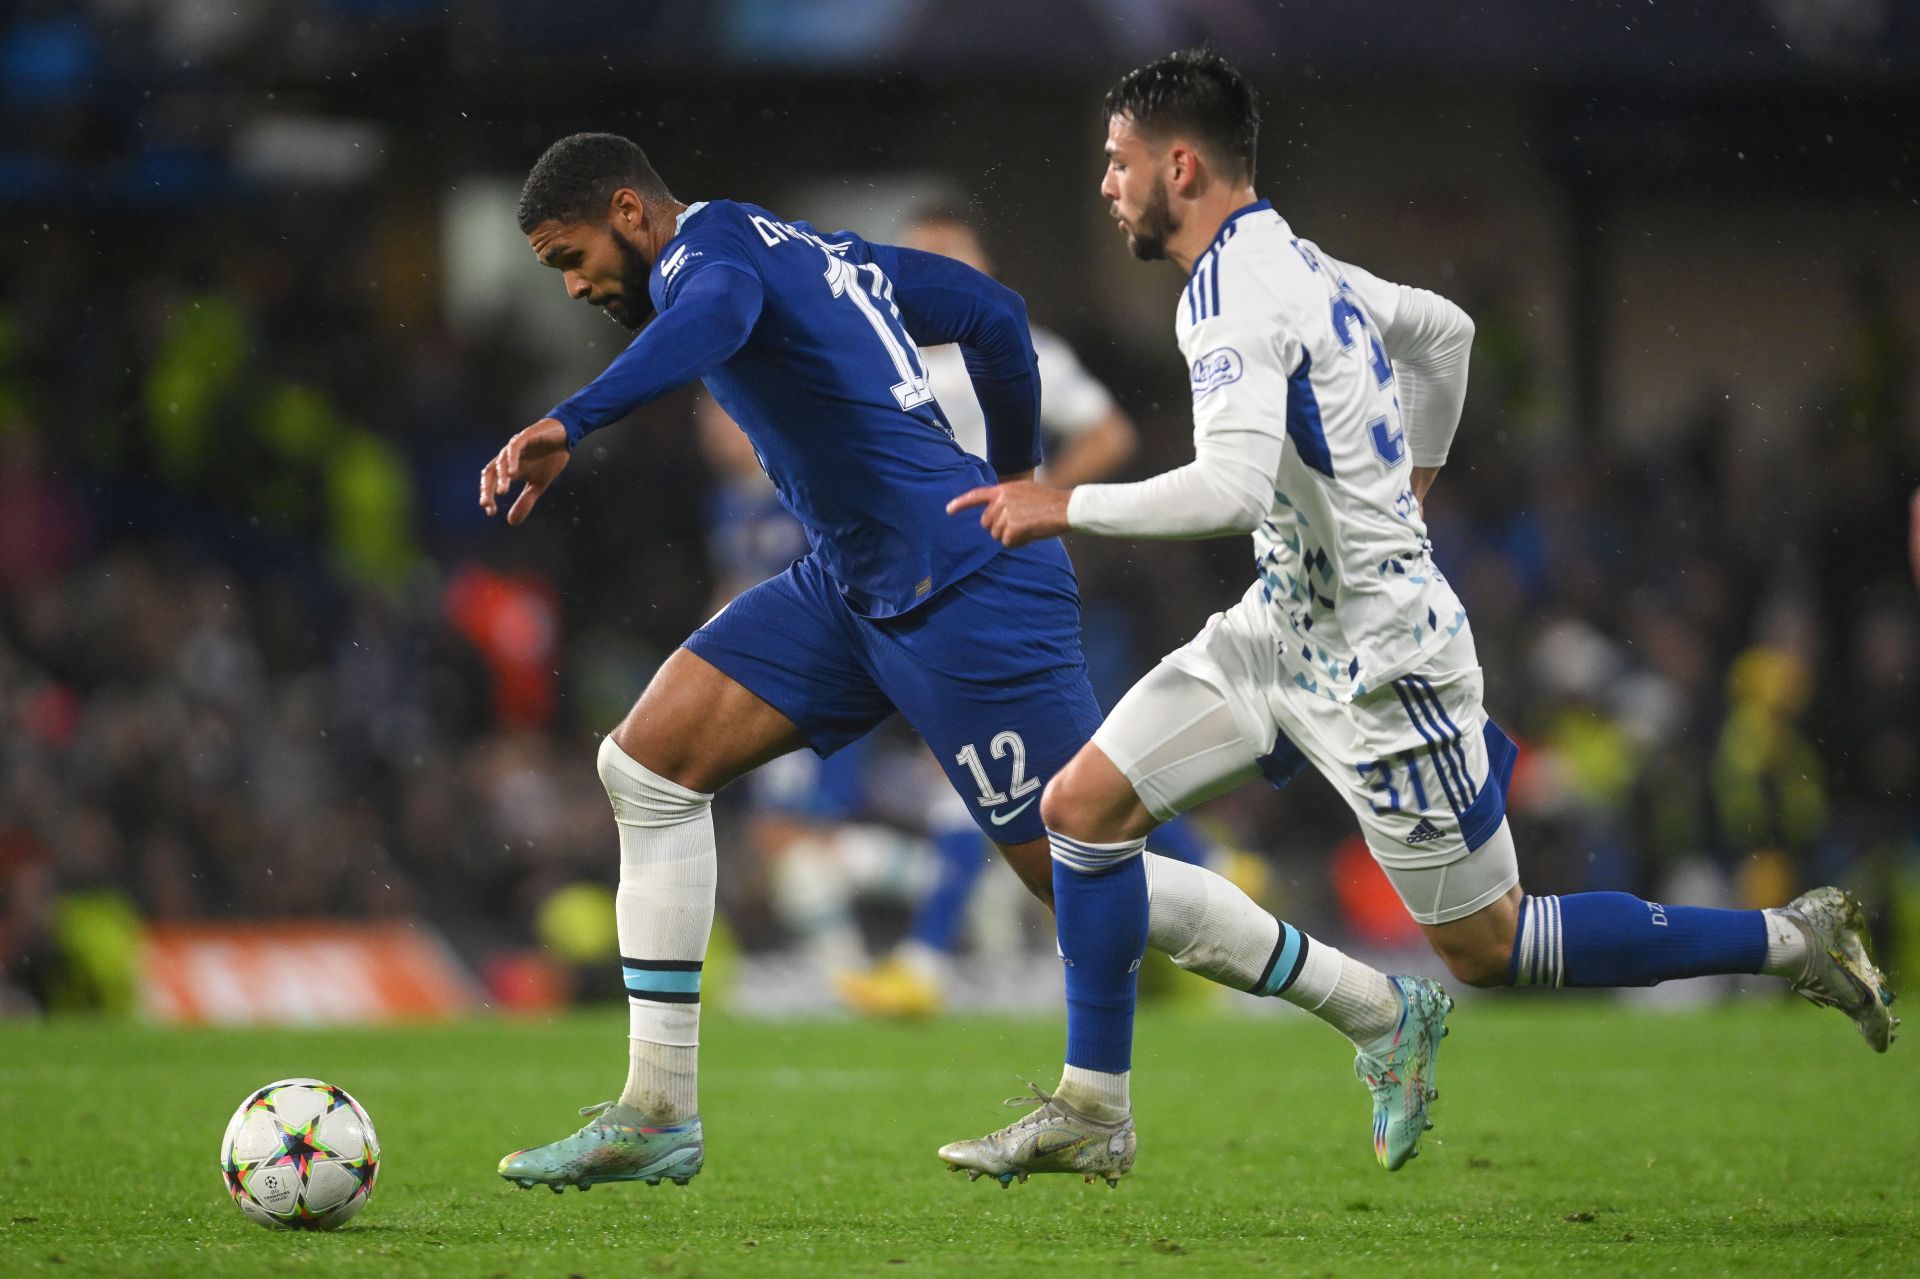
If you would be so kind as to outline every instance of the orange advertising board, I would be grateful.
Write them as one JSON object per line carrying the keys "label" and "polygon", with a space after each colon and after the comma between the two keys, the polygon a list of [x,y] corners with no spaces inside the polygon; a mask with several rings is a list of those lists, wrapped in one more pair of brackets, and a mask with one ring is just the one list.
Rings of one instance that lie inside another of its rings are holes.
{"label": "orange advertising board", "polygon": [[314,921],[156,925],[148,931],[142,967],[142,1005],[149,1018],[175,1024],[341,1024],[448,1018],[473,1009],[480,998],[473,980],[437,932],[421,920],[370,923]]}

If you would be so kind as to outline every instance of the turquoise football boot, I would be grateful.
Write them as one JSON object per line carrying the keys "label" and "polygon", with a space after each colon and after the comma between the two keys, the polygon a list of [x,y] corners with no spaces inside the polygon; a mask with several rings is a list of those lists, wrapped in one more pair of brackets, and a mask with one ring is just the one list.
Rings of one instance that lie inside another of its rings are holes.
{"label": "turquoise football boot", "polygon": [[703,1128],[697,1116],[677,1126],[649,1126],[639,1111],[616,1102],[603,1102],[580,1111],[592,1121],[573,1135],[547,1145],[510,1154],[499,1163],[500,1176],[525,1188],[544,1183],[557,1195],[569,1184],[586,1190],[601,1182],[642,1181],[655,1186],[665,1179],[683,1185],[702,1170],[704,1155]]}
{"label": "turquoise football boot", "polygon": [[1354,1072],[1368,1087],[1373,1097],[1373,1141],[1377,1159],[1389,1171],[1397,1170],[1417,1155],[1421,1135],[1433,1126],[1427,1110],[1438,1095],[1434,1082],[1435,1061],[1440,1040],[1447,1034],[1445,1020],[1453,1001],[1432,978],[1395,976],[1389,978],[1401,996],[1402,1014],[1393,1030],[1359,1050]]}

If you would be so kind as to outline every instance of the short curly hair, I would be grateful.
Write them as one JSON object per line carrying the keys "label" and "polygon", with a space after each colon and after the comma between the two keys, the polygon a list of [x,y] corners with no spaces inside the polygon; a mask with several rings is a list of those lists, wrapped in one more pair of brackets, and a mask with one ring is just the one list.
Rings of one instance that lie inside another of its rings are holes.
{"label": "short curly hair", "polygon": [[640,147],[625,137],[606,133],[578,133],[553,142],[533,166],[522,189],[517,210],[518,223],[523,234],[550,220],[565,223],[584,221],[603,215],[616,190],[629,187],[647,199],[671,199],[670,193]]}
{"label": "short curly hair", "polygon": [[1228,159],[1242,166],[1249,182],[1254,175],[1260,118],[1257,94],[1243,76],[1214,49],[1206,46],[1176,51],[1127,73],[1106,96],[1103,105],[1103,122],[1117,115],[1127,116],[1142,133],[1161,137],[1180,132],[1213,151],[1216,159]]}

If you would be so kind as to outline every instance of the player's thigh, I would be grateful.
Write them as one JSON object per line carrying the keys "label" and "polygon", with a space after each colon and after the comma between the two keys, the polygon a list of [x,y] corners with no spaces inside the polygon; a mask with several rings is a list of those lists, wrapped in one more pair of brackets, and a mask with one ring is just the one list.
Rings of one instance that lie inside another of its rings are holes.
{"label": "player's thigh", "polygon": [[663,777],[696,791],[713,792],[760,763],[800,747],[805,741],[789,718],[694,652],[682,647],[669,656],[612,735],[616,744],[640,764]]}
{"label": "player's thigh", "polygon": [[1518,869],[1511,837],[1502,834],[1448,863],[1424,866],[1393,866],[1382,863],[1383,872],[1437,951],[1450,958],[1496,949],[1503,958],[1510,950],[1520,891]]}
{"label": "player's thigh", "polygon": [[1040,671],[1016,683],[988,684],[933,675],[905,693],[895,693],[901,710],[924,739],[970,817],[989,840],[1004,847],[1046,838],[1040,804],[1043,789],[1067,764],[1086,741],[1098,719],[1097,705],[1084,671]]}
{"label": "player's thigh", "polygon": [[[1090,745],[1130,791],[1155,826],[1259,775],[1265,750],[1249,736],[1243,716],[1215,680],[1204,679],[1183,665],[1163,661],[1128,691],[1096,731]],[[1130,832],[1117,838],[1137,837],[1146,831]]]}
{"label": "player's thigh", "polygon": [[745,591],[684,643],[657,675],[616,736],[623,749],[654,770],[695,789],[711,791],[762,763],[806,745],[825,757],[864,735],[893,709],[861,665],[837,590],[817,565],[805,559],[780,576]]}
{"label": "player's thigh", "polygon": [[978,828],[996,845],[1016,848],[1044,838],[1040,792],[1084,745],[1099,722],[1099,711],[1079,648],[1079,609],[1071,571],[1056,544],[1004,553],[909,616],[867,624],[863,652],[875,682],[922,737]]}
{"label": "player's thigh", "polygon": [[1121,773],[1155,822],[1164,822],[1259,775],[1281,786],[1306,762],[1281,731],[1269,704],[1268,686],[1274,678],[1273,639],[1253,609],[1242,602],[1212,617],[1195,637],[1168,656],[1124,696],[1096,733],[1093,742]]}
{"label": "player's thigh", "polygon": [[1523,891],[1519,883],[1511,836],[1504,826],[1494,838],[1454,864],[1391,875],[1404,901],[1426,903],[1429,918],[1440,922],[1421,922],[1422,931],[1455,976],[1477,987],[1506,985],[1516,941]]}
{"label": "player's thigh", "polygon": [[1512,742],[1486,715],[1480,701],[1481,679],[1469,636],[1462,636],[1420,668],[1346,705],[1297,691],[1281,694],[1276,715],[1354,810],[1367,844],[1415,920],[1425,926],[1443,926],[1474,916],[1504,900],[1519,882],[1512,841],[1505,827],[1506,792],[1515,753]]}

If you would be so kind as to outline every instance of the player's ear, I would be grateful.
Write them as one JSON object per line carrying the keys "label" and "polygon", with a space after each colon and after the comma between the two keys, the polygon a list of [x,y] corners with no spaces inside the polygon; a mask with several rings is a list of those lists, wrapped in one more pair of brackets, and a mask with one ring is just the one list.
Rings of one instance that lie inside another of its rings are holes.
{"label": "player's ear", "polygon": [[1199,174],[1198,154],[1194,149],[1181,142],[1174,142],[1169,148],[1165,166],[1168,184],[1174,194],[1185,197],[1193,194]]}
{"label": "player's ear", "polygon": [[639,194],[630,188],[621,187],[613,193],[610,212],[612,224],[624,234],[632,235],[644,230],[646,222],[646,207]]}

